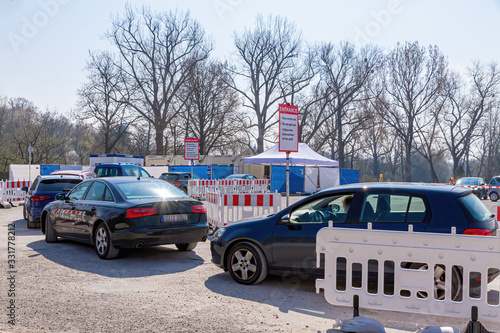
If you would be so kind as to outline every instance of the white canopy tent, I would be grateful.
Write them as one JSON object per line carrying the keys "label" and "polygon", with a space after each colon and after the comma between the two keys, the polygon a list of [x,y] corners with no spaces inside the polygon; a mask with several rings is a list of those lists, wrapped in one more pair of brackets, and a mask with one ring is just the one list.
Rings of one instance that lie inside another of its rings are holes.
{"label": "white canopy tent", "polygon": [[[329,159],[319,154],[314,151],[304,143],[299,143],[299,147],[298,152],[291,152],[289,155],[289,161],[291,165],[318,166],[329,166],[338,167],[339,163],[337,161]],[[250,157],[241,159],[244,164],[261,164],[286,165],[286,152],[279,152],[278,143],[275,146],[260,154]]]}
{"label": "white canopy tent", "polygon": [[[329,159],[319,154],[314,151],[304,143],[299,143],[299,147],[298,152],[293,152],[289,153],[289,164],[296,166],[305,166],[304,192],[311,193],[316,192],[317,188],[317,177],[319,172],[319,182],[322,189],[334,186],[339,186],[339,165],[338,161]],[[245,164],[286,165],[286,152],[279,152],[279,147],[277,143],[275,146],[260,154],[250,157],[241,159]]]}

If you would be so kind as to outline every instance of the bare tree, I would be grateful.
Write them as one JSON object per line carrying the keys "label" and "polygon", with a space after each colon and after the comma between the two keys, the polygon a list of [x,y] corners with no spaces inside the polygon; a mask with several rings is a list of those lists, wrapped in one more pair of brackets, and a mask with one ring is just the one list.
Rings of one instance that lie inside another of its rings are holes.
{"label": "bare tree", "polygon": [[137,120],[137,116],[132,116],[128,107],[128,101],[131,97],[124,95],[127,91],[124,87],[119,67],[115,66],[115,62],[112,55],[106,52],[99,53],[90,53],[90,59],[87,64],[86,68],[88,72],[87,81],[77,92],[79,98],[78,103],[78,109],[73,112],[75,118],[82,121],[91,120],[90,124],[98,131],[103,138],[103,146],[104,153],[111,153],[120,140],[122,140],[132,124]]}
{"label": "bare tree", "polygon": [[[328,89],[327,91],[330,95],[333,105],[332,121],[335,121],[335,135],[330,135],[331,139],[330,144],[333,158],[339,159],[339,167],[344,167],[345,159],[345,146],[347,137],[344,132],[349,124],[344,123],[346,122],[355,127],[359,126],[363,119],[351,115],[357,102],[363,100],[366,96],[363,92],[363,90],[375,74],[377,69],[381,64],[382,56],[381,52],[378,48],[371,46],[367,46],[356,52],[354,45],[348,42],[343,42],[337,47],[330,43],[326,43],[321,46],[320,52],[317,64],[318,70]],[[337,147],[336,151],[338,156],[334,155],[335,141],[332,139],[335,138]]]}
{"label": "bare tree", "polygon": [[241,122],[238,118],[237,109],[239,101],[237,97],[237,93],[226,84],[230,82],[229,75],[223,64],[215,61],[210,62],[200,62],[193,71],[193,75],[189,78],[185,89],[186,111],[182,114],[187,126],[187,136],[193,136],[200,139],[200,154],[205,155],[224,146],[229,144],[238,137],[238,134],[241,130]]}
{"label": "bare tree", "polygon": [[155,131],[156,154],[164,154],[164,132],[171,120],[177,116],[183,103],[176,103],[178,92],[188,79],[197,63],[207,58],[212,48],[211,44],[206,41],[204,31],[196,21],[190,18],[189,13],[174,12],[152,13],[144,7],[136,13],[127,5],[125,14],[123,18],[116,18],[113,22],[113,28],[108,34],[109,38],[118,49],[121,60],[120,68],[123,76],[126,90],[130,96],[127,100],[128,106],[151,123]]}
{"label": "bare tree", "polygon": [[230,86],[242,95],[244,101],[243,105],[255,114],[251,127],[257,127],[257,153],[263,152],[266,134],[278,121],[276,116],[278,111],[277,102],[282,101],[293,93],[292,86],[296,93],[303,85],[294,85],[293,83],[301,80],[287,76],[294,67],[300,51],[301,43],[301,36],[296,30],[295,25],[282,17],[269,18],[265,22],[262,16],[258,14],[254,30],[246,30],[241,34],[234,34],[234,43],[236,48],[237,64],[231,68],[236,77],[230,81]]}
{"label": "bare tree", "polygon": [[414,141],[417,130],[415,122],[433,108],[442,91],[447,69],[447,64],[444,57],[436,46],[431,46],[427,49],[419,46],[418,42],[408,43],[403,45],[399,44],[390,52],[385,61],[387,70],[385,88],[387,98],[384,102],[384,111],[381,115],[387,125],[393,128],[404,144],[405,155],[404,174],[404,181],[411,181],[411,159],[413,152]]}

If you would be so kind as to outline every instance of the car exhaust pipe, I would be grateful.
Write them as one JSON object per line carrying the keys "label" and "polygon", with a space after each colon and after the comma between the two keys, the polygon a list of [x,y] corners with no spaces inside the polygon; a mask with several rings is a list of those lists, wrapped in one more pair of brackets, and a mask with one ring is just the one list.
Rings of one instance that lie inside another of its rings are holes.
{"label": "car exhaust pipe", "polygon": [[135,244],[135,248],[142,248],[144,245],[145,244],[141,241],[140,241]]}

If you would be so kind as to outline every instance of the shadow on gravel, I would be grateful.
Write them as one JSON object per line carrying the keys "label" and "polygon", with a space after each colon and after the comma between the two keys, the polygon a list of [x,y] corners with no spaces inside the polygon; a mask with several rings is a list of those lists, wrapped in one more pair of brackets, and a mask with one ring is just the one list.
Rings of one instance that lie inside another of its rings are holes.
{"label": "shadow on gravel", "polygon": [[56,243],[46,243],[44,239],[27,244],[27,246],[37,253],[28,256],[31,257],[41,255],[47,259],[65,267],[79,271],[87,272],[103,276],[117,278],[132,278],[149,276],[162,275],[184,272],[195,268],[203,264],[204,260],[196,254],[196,250],[183,252],[179,251],[173,246],[159,246],[151,247],[135,250],[121,250],[120,255],[117,259],[111,260],[103,260],[98,257],[93,247],[85,244],[66,240],[60,240]]}
{"label": "shadow on gravel", "polygon": [[283,313],[296,312],[304,314],[332,320],[340,318],[349,318],[353,316],[351,308],[335,307],[326,302],[323,292],[316,294],[315,289],[315,277],[304,278],[292,275],[287,277],[275,276],[268,276],[262,283],[255,285],[243,285],[236,283],[227,272],[212,276],[205,281],[205,286],[213,292],[222,295],[255,302],[261,304],[266,304],[277,308]]}

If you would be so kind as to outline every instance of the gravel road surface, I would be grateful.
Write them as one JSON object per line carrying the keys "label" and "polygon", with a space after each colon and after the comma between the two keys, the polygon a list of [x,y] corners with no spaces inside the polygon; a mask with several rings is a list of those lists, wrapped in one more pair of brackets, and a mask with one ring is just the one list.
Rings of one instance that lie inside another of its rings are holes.
{"label": "gravel road surface", "polygon": [[[46,243],[40,229],[27,229],[25,221],[22,217],[22,206],[9,209],[0,209],[1,287],[1,303],[0,332],[244,332],[334,332],[335,320],[352,318],[352,309],[343,307],[335,307],[327,303],[322,293],[316,295],[314,278],[296,277],[269,277],[259,285],[245,286],[235,283],[228,274],[213,265],[210,260],[209,242],[200,243],[194,251],[178,252],[174,246],[160,246],[146,249],[125,251],[118,259],[106,261],[98,258],[92,247],[64,240],[54,244]],[[386,311],[371,311],[361,309],[361,315],[381,321],[387,332],[414,332],[419,328],[434,325],[451,325],[464,330],[468,320],[458,320],[451,318],[405,314]],[[15,239],[11,239],[15,245],[8,249],[8,226],[11,222],[15,224]],[[7,254],[14,251],[15,261],[7,262]],[[11,313],[15,314],[15,326],[9,323]],[[15,307],[13,313],[12,300]]]}

